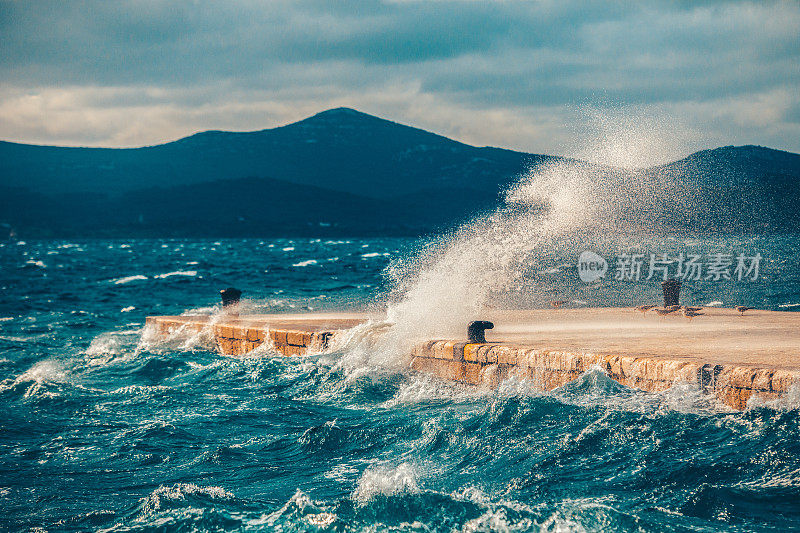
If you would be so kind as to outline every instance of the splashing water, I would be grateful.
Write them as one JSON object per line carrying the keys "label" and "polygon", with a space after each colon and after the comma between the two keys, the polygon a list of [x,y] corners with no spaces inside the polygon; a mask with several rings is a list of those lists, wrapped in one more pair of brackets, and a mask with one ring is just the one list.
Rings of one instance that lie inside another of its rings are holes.
{"label": "splashing water", "polygon": [[418,475],[415,469],[407,463],[403,463],[395,468],[383,467],[371,469],[364,472],[353,495],[354,500],[363,505],[380,495],[385,496],[394,496],[399,494],[420,492],[417,481]]}
{"label": "splashing water", "polygon": [[[606,247],[621,236],[657,232],[665,226],[664,209],[673,214],[692,212],[697,189],[688,181],[565,158],[532,169],[505,192],[503,206],[456,229],[452,233],[430,243],[415,257],[394,262],[385,273],[394,288],[394,299],[388,306],[387,320],[395,325],[392,341],[403,350],[412,342],[422,339],[459,336],[470,321],[478,319],[488,307],[513,304],[513,293],[523,285],[533,266],[550,262],[559,251],[569,250],[576,255],[583,249],[601,243]],[[645,147],[651,154],[664,134],[633,135],[630,128],[610,128],[612,122],[597,114],[595,120],[605,132],[602,142],[582,153],[591,159],[615,164],[637,162],[645,159],[636,150]],[[535,297],[541,287],[528,285],[527,298]]]}

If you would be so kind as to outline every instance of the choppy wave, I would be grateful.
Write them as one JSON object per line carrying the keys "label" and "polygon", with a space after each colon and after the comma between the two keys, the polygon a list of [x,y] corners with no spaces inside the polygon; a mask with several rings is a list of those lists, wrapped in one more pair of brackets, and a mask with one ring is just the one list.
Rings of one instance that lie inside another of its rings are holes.
{"label": "choppy wave", "polygon": [[[800,516],[800,420],[796,406],[756,405],[739,414],[709,403],[698,390],[676,388],[659,394],[626,389],[593,368],[575,382],[546,393],[523,380],[506,380],[497,391],[480,390],[405,371],[388,374],[347,374],[333,357],[288,359],[283,357],[221,358],[208,351],[145,350],[127,335],[104,335],[95,343],[95,353],[130,353],[98,367],[68,371],[52,362],[33,365],[14,381],[27,384],[81,381],[99,372],[105,377],[95,382],[123,381],[103,394],[76,395],[71,389],[53,389],[53,394],[72,397],[73,424],[95,428],[90,432],[67,431],[58,439],[25,445],[45,465],[69,465],[69,454],[79,453],[87,468],[100,463],[105,471],[88,491],[115,485],[119,472],[139,471],[129,494],[99,504],[70,499],[48,512],[75,527],[115,531],[166,529],[288,529],[481,531],[512,530],[617,530],[648,531],[791,526]],[[109,339],[121,340],[109,348],[100,348]],[[31,398],[22,390],[16,402]]]}
{"label": "choppy wave", "polygon": [[[306,306],[365,307],[381,299],[381,270],[412,240],[322,241],[294,239],[267,242],[140,240],[69,243],[41,241],[0,248],[9,278],[0,308],[3,335],[0,339],[0,400],[4,415],[0,420],[0,529],[64,531],[264,530],[305,531],[641,531],[792,530],[800,521],[800,393],[796,390],[777,401],[752,401],[745,412],[733,412],[686,383],[656,394],[623,388],[596,367],[566,386],[545,393],[527,380],[508,379],[496,390],[461,385],[410,371],[407,353],[398,350],[389,322],[372,322],[349,331],[327,354],[285,359],[267,344],[243,358],[219,357],[210,331],[179,330],[163,338],[144,325],[145,315],[201,314],[220,319],[219,290],[234,285],[246,291],[241,313],[281,312]],[[755,288],[755,299],[769,293],[774,305],[800,301],[791,280]],[[30,257],[45,257],[51,249],[60,251],[47,271],[15,269]],[[193,263],[197,274],[154,281],[152,275]],[[741,293],[712,294],[697,288],[699,301],[742,301]],[[773,249],[793,258],[795,239],[772,241]],[[315,273],[291,265],[310,258],[326,266]],[[130,272],[147,278],[116,284]],[[570,269],[547,276],[556,285]],[[593,303],[590,295],[571,299]]]}

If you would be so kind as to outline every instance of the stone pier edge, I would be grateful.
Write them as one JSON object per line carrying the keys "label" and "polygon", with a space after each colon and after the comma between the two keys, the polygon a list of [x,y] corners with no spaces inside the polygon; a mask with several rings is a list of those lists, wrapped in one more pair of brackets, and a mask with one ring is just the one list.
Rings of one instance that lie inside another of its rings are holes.
{"label": "stone pier edge", "polygon": [[259,348],[266,342],[279,353],[285,356],[295,356],[323,352],[328,346],[333,336],[338,330],[313,332],[299,329],[271,328],[264,324],[233,324],[226,322],[215,324],[204,321],[194,321],[180,317],[147,317],[146,322],[147,326],[156,328],[156,333],[163,336],[188,331],[199,333],[206,331],[211,334],[219,352],[224,355],[243,356]]}
{"label": "stone pier edge", "polygon": [[485,384],[496,387],[502,380],[512,377],[531,380],[545,390],[553,389],[574,380],[593,367],[599,367],[612,379],[625,386],[652,392],[663,391],[680,382],[696,383],[705,393],[712,394],[734,409],[744,409],[753,395],[767,401],[777,399],[795,385],[800,385],[799,371],[728,365],[702,364],[687,360],[546,350],[496,343],[471,344],[463,342],[440,340],[426,342],[415,346],[412,353],[412,367],[420,371],[430,372],[448,379],[473,384]]}
{"label": "stone pier edge", "polygon": [[[727,365],[701,364],[687,360],[546,350],[499,343],[484,343],[474,344],[449,340],[435,340],[418,344],[412,348],[412,368],[446,379],[467,384],[496,387],[504,380],[511,377],[530,380],[544,390],[551,390],[574,380],[593,367],[599,367],[612,379],[625,386],[652,392],[663,391],[680,382],[696,383],[705,393],[712,394],[733,409],[745,409],[749,399],[755,396],[766,401],[777,399],[793,386],[800,386],[800,371]],[[260,347],[266,342],[283,356],[295,356],[323,352],[342,329],[315,331],[292,328],[271,327],[263,323],[209,323],[204,320],[193,321],[188,317],[147,317],[147,326],[155,327],[158,334],[166,335],[181,331],[208,332],[212,335],[218,351],[224,355],[242,356]]]}

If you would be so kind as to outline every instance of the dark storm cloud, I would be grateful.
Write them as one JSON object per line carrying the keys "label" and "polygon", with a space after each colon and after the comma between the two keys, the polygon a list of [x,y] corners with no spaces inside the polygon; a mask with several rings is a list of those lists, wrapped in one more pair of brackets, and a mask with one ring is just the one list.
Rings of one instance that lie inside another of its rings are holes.
{"label": "dark storm cloud", "polygon": [[371,64],[395,64],[458,56],[464,53],[485,51],[503,34],[507,32],[513,21],[504,13],[473,5],[428,4],[410,9],[373,2],[347,2],[347,9],[322,3],[294,3],[238,4],[236,8],[208,3],[179,4],[138,2],[125,4],[88,2],[16,3],[3,5],[4,54],[1,63],[5,74],[30,82],[44,81],[118,83],[121,77],[127,81],[174,83],[178,75],[196,82],[228,76],[258,76],[261,70],[283,62],[303,66],[333,60],[351,60]]}
{"label": "dark storm cloud", "polygon": [[[69,88],[73,96],[85,88],[118,89],[77,99],[95,107],[169,105],[171,109],[191,111],[223,104],[234,94],[239,102],[272,100],[293,107],[307,110],[311,102],[371,102],[373,113],[426,105],[517,114],[579,104],[696,106],[759,100],[779,120],[794,121],[797,97],[792,95],[800,82],[800,4],[793,2],[618,2],[386,2],[359,0],[346,2],[306,1],[302,2],[28,1],[0,2],[0,102],[34,92],[53,100],[54,89]],[[138,87],[148,91],[138,95],[130,90]],[[14,135],[0,126],[0,136]]]}
{"label": "dark storm cloud", "polygon": [[[538,3],[438,2],[387,4],[371,1],[337,3],[316,2],[220,3],[194,2],[4,2],[2,9],[3,53],[0,61],[5,77],[28,82],[97,83],[206,81],[227,77],[258,77],[277,63],[308,67],[325,61],[354,61],[367,65],[400,65],[452,59],[470,55],[497,60],[495,67],[501,73],[506,69],[504,54],[510,50],[526,51],[511,58],[522,71],[558,77],[558,68],[538,72],[539,54],[548,54],[551,67],[579,68],[588,75],[615,72],[642,80],[644,74],[696,74],[705,66],[736,61],[779,63],[788,58],[797,59],[797,31],[765,35],[760,21],[733,20],[736,14],[747,15],[746,5],[726,5],[680,10],[668,3],[658,7],[617,6],[611,9],[602,4]],[[688,73],[670,63],[694,63]]]}

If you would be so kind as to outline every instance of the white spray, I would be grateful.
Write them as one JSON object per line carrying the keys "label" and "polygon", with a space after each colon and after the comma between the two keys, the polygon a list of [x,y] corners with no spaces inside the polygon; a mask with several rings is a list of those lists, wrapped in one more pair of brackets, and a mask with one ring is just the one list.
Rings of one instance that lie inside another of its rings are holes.
{"label": "white spray", "polygon": [[[659,162],[666,160],[665,154],[655,148],[667,146],[673,156],[677,137],[673,132],[655,129],[645,132],[638,131],[632,125],[642,122],[636,117],[609,119],[595,112],[592,132],[603,131],[602,142],[593,142],[595,148],[581,151],[578,155],[613,166],[563,158],[532,169],[505,193],[504,207],[482,216],[431,243],[417,255],[390,265],[385,274],[395,289],[386,316],[391,328],[383,328],[381,351],[393,352],[391,357],[408,352],[409,345],[424,339],[462,337],[469,321],[483,318],[482,313],[519,284],[528,262],[545,260],[554,246],[575,248],[576,252],[599,234],[605,239],[615,233],[636,231],[635,217],[652,226],[660,221],[650,213],[665,202],[684,210],[691,210],[692,194],[686,185],[632,171],[631,167],[648,161]],[[656,122],[651,119],[646,122],[652,127]]]}

